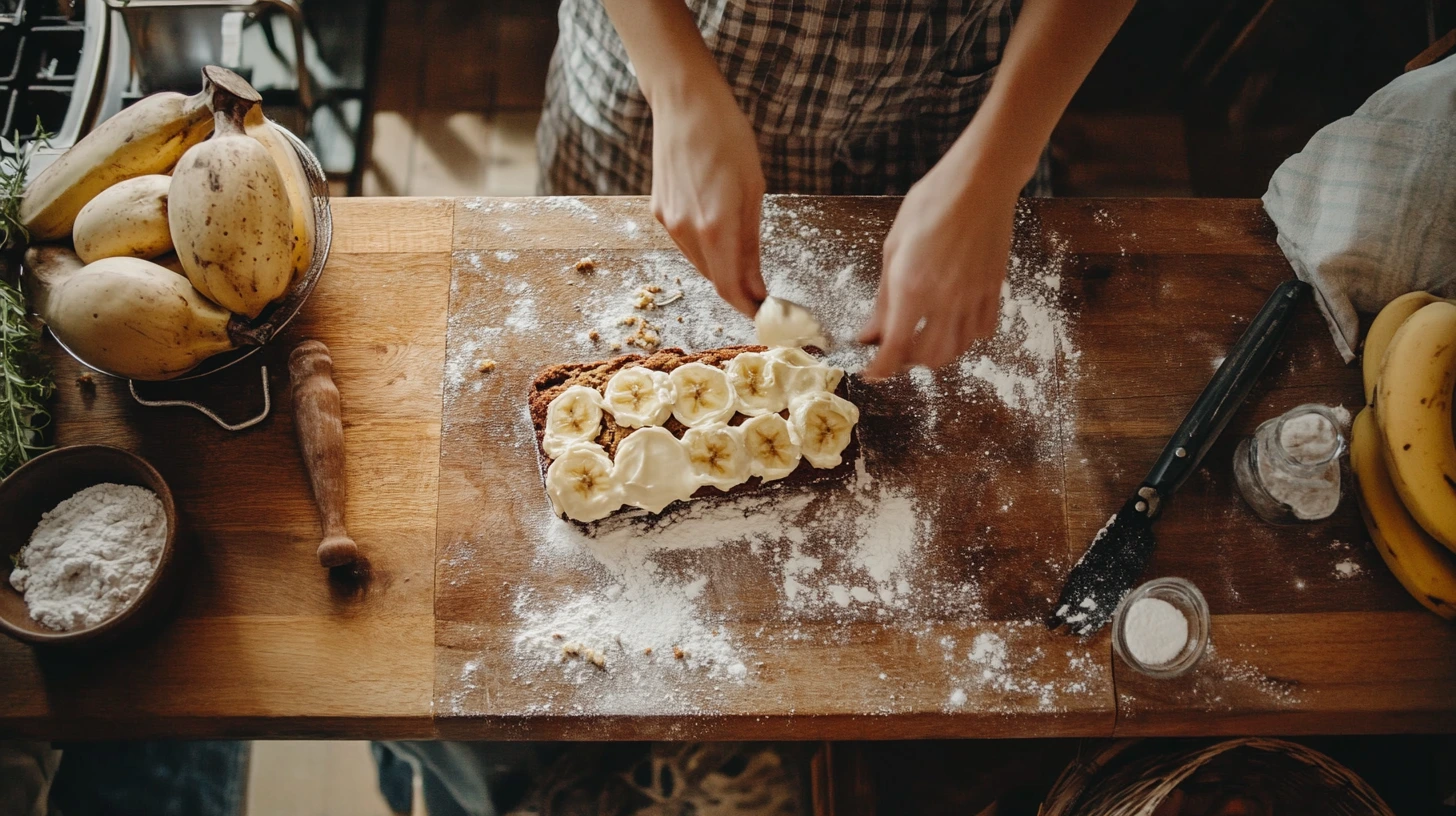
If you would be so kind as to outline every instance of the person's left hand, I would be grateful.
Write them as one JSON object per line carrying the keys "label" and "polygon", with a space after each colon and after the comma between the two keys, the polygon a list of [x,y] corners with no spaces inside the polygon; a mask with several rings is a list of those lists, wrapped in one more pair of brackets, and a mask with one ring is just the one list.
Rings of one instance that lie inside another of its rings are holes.
{"label": "person's left hand", "polygon": [[908,191],[884,245],[882,277],[874,312],[859,338],[862,343],[879,343],[879,351],[863,373],[867,379],[890,377],[916,364],[936,368],[955,360],[977,339],[994,333],[998,317],[1001,286],[1005,275],[1019,185],[942,161]]}

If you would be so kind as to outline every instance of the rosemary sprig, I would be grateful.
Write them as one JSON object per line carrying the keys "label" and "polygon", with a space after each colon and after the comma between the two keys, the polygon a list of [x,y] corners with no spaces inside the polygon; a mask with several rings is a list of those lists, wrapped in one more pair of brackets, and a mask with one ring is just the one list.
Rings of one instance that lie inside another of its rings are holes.
{"label": "rosemary sprig", "polygon": [[[0,478],[48,447],[44,436],[51,418],[45,404],[54,389],[49,368],[39,354],[39,330],[28,318],[24,297],[16,286],[0,278]],[[34,138],[22,148],[18,131],[12,140],[0,138],[0,249],[8,250],[28,243],[29,235],[18,215],[33,152],[47,143],[49,137],[37,119]]]}
{"label": "rosemary sprig", "polygon": [[48,449],[44,432],[51,420],[45,404],[53,390],[53,383],[38,353],[39,332],[28,318],[23,297],[17,288],[0,280],[0,476],[6,475],[28,459]]}

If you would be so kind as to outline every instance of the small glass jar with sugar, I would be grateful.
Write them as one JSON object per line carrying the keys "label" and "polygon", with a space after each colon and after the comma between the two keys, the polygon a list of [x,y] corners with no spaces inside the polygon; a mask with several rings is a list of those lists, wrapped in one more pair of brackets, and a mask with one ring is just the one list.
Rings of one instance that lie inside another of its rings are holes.
{"label": "small glass jar with sugar", "polygon": [[1260,425],[1253,436],[1241,441],[1234,455],[1235,482],[1240,495],[1253,511],[1268,523],[1295,524],[1321,520],[1331,515],[1338,507],[1341,495],[1340,459],[1347,447],[1348,413],[1344,408],[1305,403]]}

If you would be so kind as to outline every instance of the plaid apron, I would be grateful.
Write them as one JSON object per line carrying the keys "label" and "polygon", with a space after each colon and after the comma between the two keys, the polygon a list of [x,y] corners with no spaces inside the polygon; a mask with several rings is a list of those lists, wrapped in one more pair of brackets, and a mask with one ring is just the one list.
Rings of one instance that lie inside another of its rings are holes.
{"label": "plaid apron", "polygon": [[[813,0],[806,2],[735,0],[687,0],[708,46],[755,131],[769,193],[834,194],[902,194],[937,162],[967,125],[989,89],[1020,0]],[[560,35],[549,67],[546,102],[537,136],[543,195],[647,195],[651,184],[651,115],[634,70],[600,0],[562,0],[559,13]],[[1045,160],[1027,192],[1044,191],[1047,177]]]}

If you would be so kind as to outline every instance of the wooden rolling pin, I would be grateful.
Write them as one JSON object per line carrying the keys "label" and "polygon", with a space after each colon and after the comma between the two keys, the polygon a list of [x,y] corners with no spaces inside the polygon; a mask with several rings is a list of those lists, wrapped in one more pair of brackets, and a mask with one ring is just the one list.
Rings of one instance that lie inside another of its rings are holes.
{"label": "wooden rolling pin", "polygon": [[340,394],[332,379],[332,361],[328,347],[318,340],[305,340],[293,349],[289,362],[295,425],[298,441],[321,518],[323,537],[317,551],[320,564],[325,567],[336,567],[354,563],[359,556],[357,544],[349,537],[345,525],[346,482]]}

